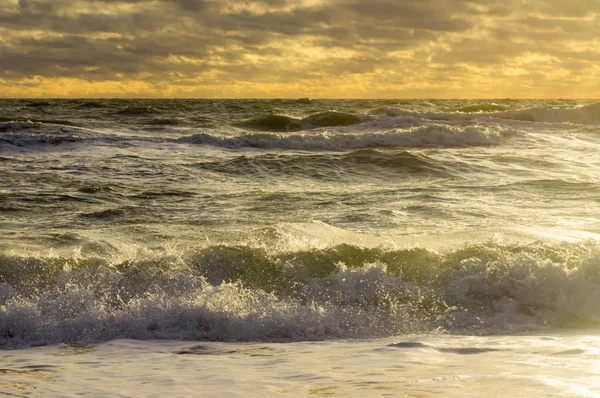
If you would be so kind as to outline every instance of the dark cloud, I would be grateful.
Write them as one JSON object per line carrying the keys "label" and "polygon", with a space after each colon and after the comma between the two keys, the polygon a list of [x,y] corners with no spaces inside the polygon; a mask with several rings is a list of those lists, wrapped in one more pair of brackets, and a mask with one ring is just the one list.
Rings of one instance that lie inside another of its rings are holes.
{"label": "dark cloud", "polygon": [[467,2],[427,1],[429,0],[415,1],[395,1],[390,0],[376,2],[358,1],[347,4],[353,14],[378,26],[398,26],[406,28],[451,32],[468,30],[474,24],[466,18],[460,15],[459,11],[465,11]]}
{"label": "dark cloud", "polygon": [[194,12],[198,12],[206,10],[208,8],[208,4],[203,0],[174,0],[175,3],[184,10]]}
{"label": "dark cloud", "polygon": [[594,47],[600,35],[600,0],[567,1],[563,0],[379,0],[370,2],[359,0],[304,1],[280,0],[245,1],[222,0],[0,0],[0,78],[16,80],[38,76],[44,78],[75,77],[91,81],[114,80],[126,78],[178,83],[202,80],[205,74],[227,80],[263,82],[279,80],[327,79],[347,75],[373,76],[378,73],[399,81],[426,75],[430,82],[468,80],[469,67],[492,71],[525,66],[526,62],[544,63],[547,68],[560,66],[563,70],[589,73],[600,57],[600,50]]}

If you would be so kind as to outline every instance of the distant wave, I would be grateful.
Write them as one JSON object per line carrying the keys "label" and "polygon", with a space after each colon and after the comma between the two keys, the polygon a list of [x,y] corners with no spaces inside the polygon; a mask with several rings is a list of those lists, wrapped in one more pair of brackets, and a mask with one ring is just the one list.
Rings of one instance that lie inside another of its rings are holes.
{"label": "distant wave", "polygon": [[[27,147],[46,144],[59,145],[65,143],[86,142],[144,141],[157,143],[164,142],[173,142],[185,144],[208,145],[229,149],[252,148],[302,150],[310,151],[333,150],[355,150],[373,148],[403,149],[408,148],[445,148],[500,145],[505,140],[521,133],[516,130],[495,124],[477,124],[469,126],[459,126],[440,124],[431,124],[423,125],[405,118],[387,118],[360,123],[355,130],[352,125],[345,132],[343,126],[337,131],[312,130],[307,132],[293,134],[269,133],[246,133],[236,136],[225,136],[203,132],[177,138],[171,137],[132,135],[128,136],[102,133],[72,125],[69,123],[57,124],[27,121],[0,122],[0,141],[16,146]],[[173,121],[160,120],[159,125]]]}
{"label": "distant wave", "polygon": [[[44,123],[37,121],[14,121],[10,122],[0,122],[0,144],[4,143],[17,147],[33,147],[39,145],[56,145],[94,140],[98,139],[97,134],[89,130],[76,127],[69,123],[55,124],[57,123]],[[54,121],[59,123],[62,121]]]}
{"label": "distant wave", "polygon": [[[415,148],[438,147],[461,147],[498,145],[505,139],[520,133],[514,130],[495,125],[486,126],[482,125],[467,127],[440,125],[436,124],[412,128],[405,130],[395,129],[390,131],[362,133],[363,134],[321,132],[312,134],[292,135],[284,135],[261,133],[252,133],[234,137],[220,137],[205,133],[200,133],[178,139],[179,142],[185,142],[196,144],[210,145],[227,148],[241,148],[245,147],[289,149],[300,150],[339,150],[373,148]],[[374,126],[369,126],[372,131]]]}
{"label": "distant wave", "polygon": [[23,130],[30,129],[38,127],[40,123],[29,121],[0,121],[0,132],[22,131]]}
{"label": "distant wave", "polygon": [[139,136],[123,136],[114,134],[110,134],[68,124],[56,124],[27,121],[28,122],[10,122],[0,123],[0,147],[4,147],[9,150],[11,147],[32,149],[41,148],[46,148],[49,146],[60,147],[64,145],[83,145],[101,143],[111,143],[133,141],[141,141],[164,142],[164,139],[156,139],[151,137]]}
{"label": "distant wave", "polygon": [[29,108],[37,108],[49,106],[53,105],[50,102],[42,100],[35,100],[26,104],[25,106]]}
{"label": "distant wave", "polygon": [[491,120],[496,119],[504,119],[531,122],[562,123],[568,123],[590,125],[600,124],[600,103],[596,103],[577,107],[561,107],[551,106],[537,107],[515,110],[508,110],[505,106],[492,103],[487,104],[481,104],[469,105],[462,107],[456,109],[456,112],[422,112],[412,111],[400,108],[390,107],[382,107],[371,110],[369,113],[373,115],[384,115],[390,117],[400,117],[411,118],[421,120],[443,120],[447,121],[480,120],[484,118]]}
{"label": "distant wave", "polygon": [[400,108],[387,106],[382,106],[384,107],[380,107],[370,110],[369,113],[371,115],[384,115],[389,117],[406,116],[421,116],[426,114],[416,111],[412,111]]}
{"label": "distant wave", "polygon": [[176,126],[181,124],[181,121],[177,119],[173,118],[156,118],[158,119],[154,119],[147,122],[148,125],[159,126]]}
{"label": "distant wave", "polygon": [[68,120],[56,119],[17,118],[10,119],[6,118],[0,118],[0,131],[19,130],[35,127],[41,124],[51,124],[67,126],[78,126],[77,124]]}
{"label": "distant wave", "polygon": [[[420,249],[384,250],[342,244],[326,249],[272,253],[249,247],[220,245],[170,254],[114,261],[115,248],[105,247],[90,257],[64,257],[0,253],[0,345],[9,346],[132,338],[204,339],[238,341],[279,341],[382,336],[422,332],[479,333],[506,333],[544,328],[598,327],[600,323],[600,289],[598,249],[595,244],[539,244],[523,246],[500,246],[493,244],[463,247],[442,254]],[[94,254],[95,246],[85,251]]]}
{"label": "distant wave", "polygon": [[157,109],[151,106],[144,106],[140,107],[132,106],[131,107],[127,107],[115,113],[119,114],[117,115],[130,116],[136,116],[152,114],[159,113]]}
{"label": "distant wave", "polygon": [[303,130],[317,127],[336,126],[345,126],[359,123],[363,121],[363,118],[353,114],[337,112],[323,112],[300,119],[283,115],[263,115],[237,123],[238,126],[261,131],[282,132]]}
{"label": "distant wave", "polygon": [[319,179],[338,179],[342,175],[350,173],[358,175],[367,173],[371,175],[378,174],[374,172],[402,173],[408,176],[416,174],[438,176],[444,175],[447,171],[445,167],[427,156],[406,151],[398,152],[385,152],[372,149],[363,149],[343,154],[269,154],[254,156],[243,155],[230,160],[197,163],[193,166],[206,170],[232,175],[242,175],[247,176],[252,174],[263,175],[301,176]]}
{"label": "distant wave", "polygon": [[314,127],[341,126],[346,126],[361,123],[365,119],[356,115],[347,113],[335,112],[323,112],[325,113],[320,113],[303,118],[302,121],[308,123]]}
{"label": "distant wave", "polygon": [[108,106],[99,101],[86,101],[77,104],[76,107],[82,109],[88,109],[105,108]]}
{"label": "distant wave", "polygon": [[493,112],[504,111],[509,108],[506,106],[494,103],[483,103],[479,104],[465,106],[455,109],[459,112],[467,113],[488,112]]}
{"label": "distant wave", "polygon": [[497,116],[507,119],[511,119],[523,121],[557,123],[568,123],[592,125],[596,124],[600,124],[600,102],[584,106],[572,108],[542,107],[526,109],[502,113]]}

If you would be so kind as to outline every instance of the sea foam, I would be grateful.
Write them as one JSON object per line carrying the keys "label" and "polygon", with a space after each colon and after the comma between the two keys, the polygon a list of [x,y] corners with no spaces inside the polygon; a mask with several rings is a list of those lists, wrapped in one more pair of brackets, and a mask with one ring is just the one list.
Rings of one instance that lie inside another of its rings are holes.
{"label": "sea foam", "polygon": [[[518,131],[496,125],[477,125],[464,127],[436,124],[410,128],[393,128],[402,121],[387,121],[379,125],[369,124],[366,128],[373,132],[354,134],[347,132],[338,132],[320,131],[304,134],[283,134],[253,133],[232,137],[223,137],[212,135],[208,133],[199,133],[178,139],[178,142],[215,146],[225,148],[236,149],[246,147],[272,149],[270,148],[300,150],[353,150],[367,148],[398,148],[461,147],[499,145],[507,138],[520,134]],[[380,128],[393,129],[385,131],[372,131]]]}
{"label": "sea foam", "polygon": [[600,257],[595,243],[502,246],[491,244],[469,246],[443,253],[420,249],[387,250],[341,245],[325,249],[274,253],[249,247],[213,246],[191,251],[118,261],[96,257],[25,256],[5,253],[0,258],[2,282],[0,286],[0,344],[5,345],[24,345],[45,343],[102,341],[117,338],[137,338],[202,339],[236,341],[278,341],[387,336],[405,333],[440,332],[478,334],[503,333],[545,328],[598,326],[600,319],[597,303],[600,298]]}

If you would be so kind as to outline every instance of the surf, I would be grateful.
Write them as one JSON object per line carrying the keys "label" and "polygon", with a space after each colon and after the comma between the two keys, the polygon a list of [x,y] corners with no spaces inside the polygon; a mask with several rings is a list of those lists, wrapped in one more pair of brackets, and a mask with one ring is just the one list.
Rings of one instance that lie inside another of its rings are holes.
{"label": "surf", "polygon": [[502,334],[534,330],[599,327],[600,315],[596,304],[600,296],[600,256],[595,242],[503,246],[491,243],[438,252],[420,248],[394,250],[345,245],[296,251],[270,252],[266,249],[243,246],[221,245],[118,260],[114,253],[71,256],[41,255],[34,252],[27,256],[5,252],[0,255],[0,344],[6,346],[106,340],[118,338],[152,339],[156,338],[237,341],[295,341],[336,338],[369,338],[411,333],[432,333]]}

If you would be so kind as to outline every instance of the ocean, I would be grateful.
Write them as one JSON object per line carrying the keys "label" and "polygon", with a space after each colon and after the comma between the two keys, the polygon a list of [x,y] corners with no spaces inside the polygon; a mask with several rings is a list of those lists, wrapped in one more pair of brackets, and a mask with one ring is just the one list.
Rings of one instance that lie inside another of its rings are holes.
{"label": "ocean", "polygon": [[0,100],[0,374],[0,390],[4,395],[173,396],[519,396],[600,396],[600,101],[565,100],[305,100],[83,100]]}

